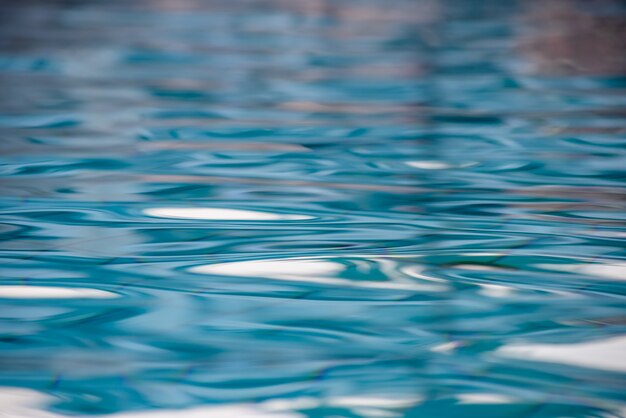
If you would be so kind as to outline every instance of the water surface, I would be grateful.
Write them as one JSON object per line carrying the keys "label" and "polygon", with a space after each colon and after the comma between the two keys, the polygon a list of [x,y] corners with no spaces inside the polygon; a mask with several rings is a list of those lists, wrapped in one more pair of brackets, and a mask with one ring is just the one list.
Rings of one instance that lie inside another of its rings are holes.
{"label": "water surface", "polygon": [[625,149],[626,84],[623,45],[626,10],[620,1],[303,0],[215,1],[188,0],[88,1],[28,1],[2,3],[0,33],[0,122],[2,161],[0,168],[0,273],[0,415],[12,418],[107,417],[617,417],[625,415],[626,358]]}

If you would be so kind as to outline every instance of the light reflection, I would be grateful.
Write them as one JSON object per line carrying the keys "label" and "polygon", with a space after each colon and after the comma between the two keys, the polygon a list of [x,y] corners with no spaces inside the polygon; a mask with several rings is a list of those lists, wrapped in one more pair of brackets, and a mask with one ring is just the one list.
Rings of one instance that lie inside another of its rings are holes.
{"label": "light reflection", "polygon": [[160,208],[149,208],[144,210],[143,213],[149,216],[154,217],[176,219],[207,220],[236,220],[265,221],[290,220],[305,220],[314,219],[313,217],[305,215],[285,214],[257,211],[219,208],[192,208],[170,207],[164,207]]}
{"label": "light reflection", "polygon": [[508,269],[500,266],[485,264],[479,264],[461,263],[452,265],[453,268],[476,271],[507,271]]}
{"label": "light reflection", "polygon": [[592,276],[613,280],[626,281],[626,263],[614,262],[616,263],[590,264],[567,264],[545,263],[540,263],[535,265],[536,267],[548,270],[553,270],[566,272],[570,272]]}
{"label": "light reflection", "polygon": [[510,287],[501,285],[481,283],[477,285],[481,286],[480,287],[479,293],[489,297],[500,298],[509,297],[514,293],[514,289]]}
{"label": "light reflection", "polygon": [[212,140],[211,142],[172,141],[165,141],[149,142],[138,145],[143,149],[148,151],[155,150],[212,150],[223,151],[272,152],[310,152],[310,149],[303,145],[298,144],[259,142],[229,142]]}
{"label": "light reflection", "polygon": [[408,165],[415,168],[431,170],[438,170],[447,169],[452,167],[451,165],[440,161],[411,161],[406,163]]}
{"label": "light reflection", "polygon": [[598,341],[569,344],[514,344],[502,347],[495,352],[498,354],[507,357],[563,364],[567,364],[575,366],[607,370],[617,372],[626,372],[626,364],[623,360],[626,349],[626,337],[622,336]]}
{"label": "light reflection", "polygon": [[460,404],[506,404],[515,402],[515,399],[508,396],[503,395],[494,393],[467,393],[458,395],[457,398]]}
{"label": "light reflection", "polygon": [[[204,406],[177,410],[172,409],[116,413],[112,414],[99,415],[104,418],[204,418],[208,417],[215,418],[304,418],[301,414],[284,411],[276,411],[270,410],[263,405],[241,404],[227,404],[223,405]],[[12,387],[0,387],[0,416],[4,418],[62,418],[67,416],[45,410],[46,405],[54,401],[53,397],[34,390]],[[74,415],[78,418],[86,418],[92,415]]]}
{"label": "light reflection", "polygon": [[421,402],[422,398],[418,396],[408,398],[398,397],[379,397],[373,396],[369,397],[359,396],[350,397],[346,396],[347,397],[338,397],[330,399],[328,403],[331,405],[336,406],[352,408],[357,407],[380,408],[408,408]]}
{"label": "light reflection", "polygon": [[257,277],[264,277],[285,280],[289,280],[310,279],[318,276],[318,278],[326,278],[331,277],[343,271],[345,267],[342,264],[330,261],[321,260],[286,259],[284,260],[259,260],[225,263],[199,266],[191,269],[194,272],[205,274],[212,274],[230,276]]}
{"label": "light reflection", "polygon": [[438,353],[450,354],[454,352],[457,348],[461,347],[464,344],[460,341],[451,341],[449,342],[443,343],[430,348],[430,351]]}
{"label": "light reflection", "polygon": [[[195,273],[239,277],[251,277],[299,282],[368,288],[422,291],[447,291],[448,287],[429,283],[419,283],[410,279],[411,275],[407,277],[396,277],[384,276],[389,280],[381,281],[354,280],[347,278],[336,277],[350,267],[358,266],[357,262],[353,260],[349,266],[335,261],[311,258],[307,259],[292,258],[290,259],[262,260],[254,260],[195,266],[188,270]],[[369,259],[379,263],[389,260]]]}
{"label": "light reflection", "polygon": [[10,286],[0,286],[0,298],[17,299],[107,299],[119,297],[120,296],[114,293],[96,289],[82,288],[76,288],[41,286],[16,285]]}
{"label": "light reflection", "polygon": [[[254,404],[243,403],[203,406],[178,410],[172,409],[126,412],[100,415],[104,418],[242,418],[304,418],[305,416],[294,411],[305,409],[317,408],[325,405],[348,409],[366,408],[376,413],[382,413],[388,410],[406,409],[419,403],[423,400],[420,396],[402,397],[371,397],[359,396],[347,397],[331,397],[323,401],[313,398],[302,397],[298,398],[284,398],[272,399]],[[65,416],[57,413],[47,411],[45,407],[55,401],[54,397],[35,390],[13,387],[0,387],[0,416],[8,418],[61,418]],[[78,418],[86,418],[88,415],[77,415]]]}
{"label": "light reflection", "polygon": [[418,160],[414,161],[409,161],[405,163],[412,167],[420,169],[429,170],[443,170],[457,168],[463,168],[472,167],[478,165],[478,162],[469,161],[461,163],[453,164],[447,162],[435,160]]}

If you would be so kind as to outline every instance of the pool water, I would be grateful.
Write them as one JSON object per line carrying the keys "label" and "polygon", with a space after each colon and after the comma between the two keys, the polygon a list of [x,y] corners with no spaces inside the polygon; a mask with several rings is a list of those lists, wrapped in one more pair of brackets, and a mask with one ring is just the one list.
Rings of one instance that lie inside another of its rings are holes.
{"label": "pool water", "polygon": [[308,0],[208,1],[194,0],[28,1],[0,5],[0,148],[0,254],[0,416],[14,418],[104,417],[137,418],[184,417],[626,417],[626,253],[626,127],[625,3],[618,1]]}

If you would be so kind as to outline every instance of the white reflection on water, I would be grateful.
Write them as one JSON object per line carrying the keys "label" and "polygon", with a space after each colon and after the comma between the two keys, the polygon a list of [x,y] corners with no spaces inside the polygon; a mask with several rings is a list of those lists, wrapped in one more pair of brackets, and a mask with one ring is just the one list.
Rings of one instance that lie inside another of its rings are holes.
{"label": "white reflection on water", "polygon": [[623,360],[626,352],[626,337],[622,336],[598,341],[570,344],[514,344],[505,346],[497,350],[496,353],[504,356],[509,357],[571,365],[575,366],[599,369],[621,372],[626,372],[626,364]]}
{"label": "white reflection on water", "polygon": [[251,405],[241,404],[231,404],[220,406],[209,406],[178,410],[163,410],[139,412],[125,413],[109,415],[104,416],[103,418],[210,418],[304,418],[304,415],[290,412],[281,412],[265,411]]}
{"label": "white reflection on water", "polygon": [[281,260],[256,260],[215,264],[194,267],[190,270],[197,273],[231,276],[256,277],[264,277],[283,280],[309,280],[313,277],[325,278],[334,276],[344,270],[345,266],[339,263],[325,260],[307,259],[283,259]]}
{"label": "white reflection on water", "polygon": [[499,298],[502,297],[510,297],[514,293],[515,289],[507,286],[493,284],[483,283],[479,283],[480,289],[479,293],[491,297]]}
{"label": "white reflection on water", "polygon": [[284,399],[273,399],[262,403],[262,407],[266,410],[277,411],[289,411],[303,409],[311,409],[326,406],[348,409],[357,416],[368,417],[398,417],[400,410],[407,409],[422,402],[424,398],[418,395],[405,396],[396,395],[390,396],[347,396],[329,397],[323,400],[310,397],[304,397]]}
{"label": "white reflection on water", "polygon": [[626,281],[626,263],[620,262],[614,262],[616,263],[593,264],[550,264],[546,263],[536,264],[536,266],[543,269],[577,273],[586,275],[599,277],[612,280]]}
{"label": "white reflection on water", "polygon": [[466,162],[455,164],[451,164],[443,161],[431,160],[418,160],[416,161],[409,161],[405,163],[409,166],[420,169],[427,170],[442,170],[456,168],[464,168],[473,166],[477,164],[476,162]]}
{"label": "white reflection on water", "polygon": [[[448,288],[416,282],[407,278],[386,276],[390,280],[378,281],[352,280],[348,278],[336,277],[350,266],[334,261],[311,258],[304,259],[296,258],[290,259],[255,260],[202,265],[193,267],[188,270],[194,273],[244,277],[253,277],[269,279],[334,285],[369,288],[426,291],[444,291]],[[373,259],[375,261],[384,265],[387,260]],[[353,266],[356,261],[352,261]]]}
{"label": "white reflection on water", "polygon": [[379,408],[383,409],[390,408],[408,408],[421,402],[422,398],[418,396],[414,396],[409,398],[403,397],[386,397],[370,396],[366,397],[362,396],[347,396],[343,397],[339,397],[331,398],[327,404],[340,407],[354,408],[356,407]]}
{"label": "white reflection on water", "polygon": [[145,215],[162,218],[204,220],[238,220],[265,221],[288,220],[304,220],[313,219],[313,217],[305,215],[285,214],[246,210],[217,208],[192,208],[170,207],[163,207],[159,208],[149,208],[142,211]]}
{"label": "white reflection on water", "polygon": [[483,264],[476,264],[463,263],[459,264],[455,264],[451,266],[458,269],[480,271],[506,271],[507,269],[503,267],[493,265]]}
{"label": "white reflection on water", "polygon": [[410,161],[405,164],[415,168],[431,170],[438,170],[447,169],[452,167],[451,165],[440,161],[430,161],[425,160],[421,161]]}
{"label": "white reflection on water", "polygon": [[493,393],[467,393],[456,396],[460,404],[506,404],[515,402],[515,399],[511,397],[499,394]]}
{"label": "white reflection on water", "polygon": [[21,299],[105,299],[120,297],[117,294],[97,289],[42,286],[16,285],[11,285],[7,286],[0,286],[0,298]]}
{"label": "white reflection on water", "polygon": [[[325,404],[331,406],[348,408],[354,410],[367,408],[367,412],[373,412],[359,416],[397,416],[388,410],[408,408],[421,402],[422,398],[418,396],[407,397],[331,397],[323,401],[313,398],[304,398],[272,399],[256,404],[230,404],[207,406],[176,410],[170,409],[119,413],[102,415],[103,418],[238,418],[305,418],[305,416],[293,410],[314,408]],[[45,410],[46,406],[54,401],[54,397],[41,392],[30,389],[11,387],[0,387],[0,416],[6,418],[61,418],[65,416]],[[77,418],[87,418],[83,414]]]}
{"label": "white reflection on water", "polygon": [[[176,410],[158,410],[120,413],[100,415],[104,418],[227,418],[300,418],[304,415],[289,412],[265,410],[260,406],[248,404],[225,404],[227,405],[207,406]],[[44,410],[45,406],[54,401],[53,397],[40,392],[29,389],[10,387],[0,387],[0,417],[7,418],[62,418],[66,416]],[[78,415],[77,418],[86,418],[88,415]]]}

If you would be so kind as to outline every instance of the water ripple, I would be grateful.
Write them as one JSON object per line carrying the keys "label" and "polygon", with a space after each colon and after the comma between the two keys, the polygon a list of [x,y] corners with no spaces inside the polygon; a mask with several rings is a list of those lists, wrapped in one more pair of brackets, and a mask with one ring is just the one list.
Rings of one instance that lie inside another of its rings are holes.
{"label": "water ripple", "polygon": [[4,158],[0,166],[0,415],[12,418],[105,417],[494,417],[533,416],[624,417],[624,334],[626,330],[625,173],[626,62],[623,50],[625,8],[618,0],[587,3],[571,0],[471,2],[467,0],[261,1],[162,0],[34,1],[0,3],[0,150]]}

